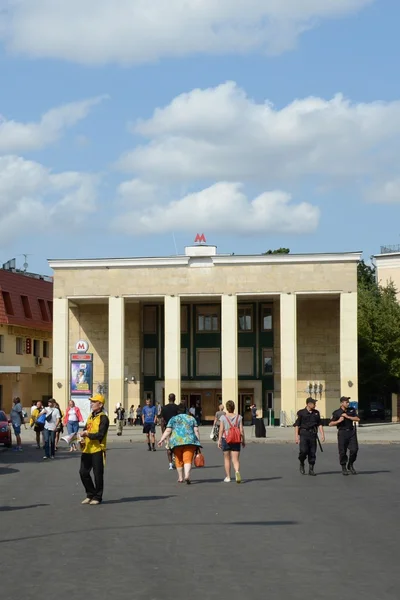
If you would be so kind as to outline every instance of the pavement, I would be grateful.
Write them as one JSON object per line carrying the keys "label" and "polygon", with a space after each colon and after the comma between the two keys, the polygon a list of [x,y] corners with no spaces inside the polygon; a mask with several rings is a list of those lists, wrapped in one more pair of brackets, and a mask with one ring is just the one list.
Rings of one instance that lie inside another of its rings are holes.
{"label": "pavement", "polygon": [[[400,443],[400,424],[396,423],[387,423],[385,424],[369,424],[358,427],[358,439],[360,444],[393,444]],[[294,444],[294,427],[272,427],[266,429],[266,438],[255,438],[253,427],[245,427],[245,436],[248,443],[268,444],[281,443]],[[117,438],[115,425],[111,425],[109,434],[110,444],[120,440],[124,440],[133,443],[142,443],[144,438],[141,426],[128,426],[124,428],[122,438]],[[326,444],[337,443],[337,432],[336,428],[325,427]],[[200,426],[200,432],[202,443],[212,443],[209,436],[211,431],[211,425]],[[157,435],[160,436],[160,428],[157,426]],[[29,437],[28,429],[27,433]]]}
{"label": "pavement", "polygon": [[43,452],[31,446],[28,432],[24,432],[25,444],[22,454],[0,449],[0,564],[2,596],[9,599],[40,600],[47,594],[63,600],[78,596],[104,600],[112,596],[117,600],[244,600],[301,600],[305,599],[332,600],[357,595],[366,600],[398,600],[400,579],[398,566],[400,474],[399,449],[389,444],[363,444],[360,451],[357,476],[344,477],[340,474],[336,448],[330,443],[317,458],[317,477],[301,476],[298,471],[297,450],[295,444],[249,444],[240,456],[243,484],[223,483],[222,455],[213,443],[204,444],[206,468],[193,470],[191,486],[177,484],[175,472],[168,471],[165,451],[147,452],[145,443],[130,443],[128,435],[118,438],[111,433],[106,467],[104,503],[98,507],[82,506],[83,491],[78,474],[80,456],[61,447],[54,461],[42,461]]}

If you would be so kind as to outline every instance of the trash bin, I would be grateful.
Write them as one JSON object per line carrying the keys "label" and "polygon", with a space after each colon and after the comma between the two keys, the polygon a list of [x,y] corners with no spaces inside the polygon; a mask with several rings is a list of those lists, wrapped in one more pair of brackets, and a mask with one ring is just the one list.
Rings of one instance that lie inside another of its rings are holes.
{"label": "trash bin", "polygon": [[257,418],[255,422],[255,437],[259,438],[266,437],[266,429],[263,418]]}

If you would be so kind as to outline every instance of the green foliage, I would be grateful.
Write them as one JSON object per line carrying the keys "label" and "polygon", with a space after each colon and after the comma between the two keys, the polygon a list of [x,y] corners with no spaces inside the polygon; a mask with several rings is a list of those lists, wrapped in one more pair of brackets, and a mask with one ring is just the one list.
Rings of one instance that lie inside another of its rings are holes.
{"label": "green foliage", "polygon": [[273,250],[269,249],[267,252],[263,253],[264,255],[279,254],[288,254],[290,253],[290,249],[286,248],[280,248]]}
{"label": "green foliage", "polygon": [[384,287],[378,285],[375,278],[375,270],[367,265],[362,261],[358,268],[358,339],[359,361],[359,381],[360,395],[366,396],[386,394],[397,390],[400,377],[400,306],[396,298],[396,289],[392,283]]}

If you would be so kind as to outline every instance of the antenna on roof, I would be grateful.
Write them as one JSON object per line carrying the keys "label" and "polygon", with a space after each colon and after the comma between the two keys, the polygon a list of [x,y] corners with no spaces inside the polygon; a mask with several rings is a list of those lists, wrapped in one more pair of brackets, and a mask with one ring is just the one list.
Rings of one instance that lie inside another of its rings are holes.
{"label": "antenna on roof", "polygon": [[30,254],[22,254],[18,256],[23,256],[25,260],[24,259],[23,267],[23,271],[26,272],[29,266],[27,260],[28,256],[32,255]]}
{"label": "antenna on roof", "polygon": [[175,248],[175,252],[177,256],[178,254],[178,252],[176,242],[174,233],[172,233],[173,240]]}

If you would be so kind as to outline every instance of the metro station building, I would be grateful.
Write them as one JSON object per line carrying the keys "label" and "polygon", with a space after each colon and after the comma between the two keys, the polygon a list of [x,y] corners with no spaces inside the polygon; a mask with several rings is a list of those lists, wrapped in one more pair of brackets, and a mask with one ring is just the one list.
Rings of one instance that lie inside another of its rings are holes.
{"label": "metro station building", "polygon": [[61,260],[48,261],[54,272],[53,395],[64,408],[71,396],[71,358],[77,351],[77,341],[83,341],[92,357],[92,389],[105,392],[110,412],[119,401],[126,407],[143,404],[146,398],[163,403],[171,392],[191,406],[200,400],[204,420],[212,420],[220,401],[234,400],[247,421],[250,416],[250,406],[254,401],[261,417],[273,413],[277,424],[292,424],[296,411],[303,407],[307,396],[316,397],[322,416],[328,419],[342,394],[357,399],[357,267],[361,253],[248,255],[218,254],[216,246],[196,245],[185,248],[185,255],[167,257]]}

